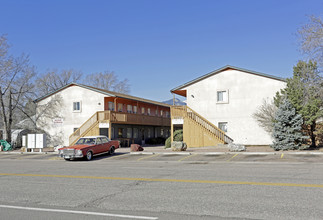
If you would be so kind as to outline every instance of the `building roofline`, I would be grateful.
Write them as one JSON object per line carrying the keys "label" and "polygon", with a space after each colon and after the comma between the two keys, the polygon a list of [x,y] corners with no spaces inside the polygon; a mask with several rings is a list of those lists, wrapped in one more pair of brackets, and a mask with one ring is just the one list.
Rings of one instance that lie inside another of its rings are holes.
{"label": "building roofline", "polygon": [[138,97],[120,93],[115,92],[102,89],[86,85],[82,84],[74,83],[69,83],[69,84],[62,87],[54,91],[35,100],[33,101],[36,103],[49,97],[71,86],[77,86],[106,95],[112,97],[118,97],[126,99],[138,101],[147,103],[152,104],[158,105],[166,107],[170,107],[170,105],[156,101],[151,100]]}
{"label": "building roofline", "polygon": [[198,82],[225,70],[228,69],[240,70],[241,71],[256,75],[281,81],[286,82],[286,79],[279,77],[254,71],[246,69],[233,66],[229,65],[227,65],[223,67],[213,71],[204,75],[181,85],[171,90],[171,94],[172,93],[177,90],[179,90],[183,88]]}

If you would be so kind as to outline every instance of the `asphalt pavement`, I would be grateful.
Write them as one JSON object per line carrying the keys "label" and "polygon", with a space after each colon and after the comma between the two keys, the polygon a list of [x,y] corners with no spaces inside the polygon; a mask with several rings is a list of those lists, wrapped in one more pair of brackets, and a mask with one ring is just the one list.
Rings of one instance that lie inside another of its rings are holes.
{"label": "asphalt pavement", "polygon": [[[323,205],[323,164],[320,156],[314,160],[305,161],[284,161],[286,155],[267,155],[251,159],[242,154],[222,154],[217,155],[195,154],[183,155],[169,154],[132,154],[119,152],[112,156],[104,155],[96,158],[92,161],[64,161],[52,154],[30,155],[24,159],[24,155],[0,154],[0,219],[130,219],[323,219]],[[269,156],[277,156],[275,160],[264,159]]]}

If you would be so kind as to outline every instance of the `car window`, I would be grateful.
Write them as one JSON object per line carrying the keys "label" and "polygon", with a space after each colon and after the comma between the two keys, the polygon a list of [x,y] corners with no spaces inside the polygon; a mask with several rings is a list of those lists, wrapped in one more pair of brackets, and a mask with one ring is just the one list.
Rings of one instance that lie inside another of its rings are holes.
{"label": "car window", "polygon": [[85,140],[85,144],[95,144],[95,139],[93,138],[86,138]]}
{"label": "car window", "polygon": [[79,139],[76,143],[76,145],[79,145],[84,144],[85,139],[83,138]]}
{"label": "car window", "polygon": [[101,138],[96,138],[96,144],[102,144]]}
{"label": "car window", "polygon": [[108,138],[104,137],[101,138],[102,142],[102,143],[106,143],[109,142]]}

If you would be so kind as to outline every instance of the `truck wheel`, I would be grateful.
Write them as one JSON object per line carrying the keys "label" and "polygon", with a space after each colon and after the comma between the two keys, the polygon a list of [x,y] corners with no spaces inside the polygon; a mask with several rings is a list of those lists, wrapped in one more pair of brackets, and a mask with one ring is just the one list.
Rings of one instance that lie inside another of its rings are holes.
{"label": "truck wheel", "polygon": [[86,160],[90,161],[92,159],[93,155],[91,151],[88,151],[86,154]]}

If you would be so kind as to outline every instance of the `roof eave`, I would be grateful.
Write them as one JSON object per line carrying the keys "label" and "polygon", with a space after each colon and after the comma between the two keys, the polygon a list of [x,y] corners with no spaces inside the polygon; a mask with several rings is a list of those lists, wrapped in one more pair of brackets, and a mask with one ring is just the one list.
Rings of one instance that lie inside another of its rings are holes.
{"label": "roof eave", "polygon": [[179,86],[175,88],[170,91],[172,93],[177,90],[181,90],[186,87],[193,84],[198,82],[202,80],[218,73],[227,69],[231,69],[238,70],[256,75],[265,77],[281,81],[286,82],[286,79],[279,77],[254,71],[241,68],[229,65],[227,65],[223,67],[206,74],[199,77],[186,83]]}

